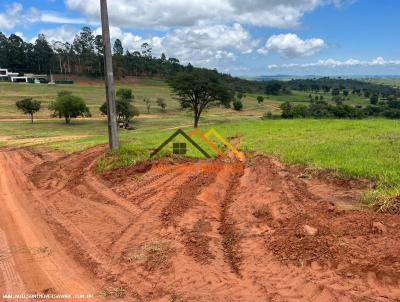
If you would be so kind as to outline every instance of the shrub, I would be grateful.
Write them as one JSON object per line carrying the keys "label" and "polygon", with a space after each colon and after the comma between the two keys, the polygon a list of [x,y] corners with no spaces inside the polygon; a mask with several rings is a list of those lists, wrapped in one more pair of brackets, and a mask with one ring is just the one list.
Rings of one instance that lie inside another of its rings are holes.
{"label": "shrub", "polygon": [[162,98],[157,98],[157,104],[161,109],[164,113],[165,112],[167,105],[164,99]]}
{"label": "shrub", "polygon": [[237,99],[237,101],[236,99],[233,103],[233,109],[237,111],[241,111],[243,109],[243,105],[242,101]]}

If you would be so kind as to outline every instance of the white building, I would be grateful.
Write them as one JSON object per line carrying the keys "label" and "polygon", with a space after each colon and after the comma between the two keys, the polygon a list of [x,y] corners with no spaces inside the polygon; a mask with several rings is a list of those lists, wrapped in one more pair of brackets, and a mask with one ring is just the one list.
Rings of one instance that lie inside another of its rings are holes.
{"label": "white building", "polygon": [[24,76],[11,76],[11,82],[16,83],[28,83],[28,78]]}
{"label": "white building", "polygon": [[0,81],[7,81],[9,80],[8,69],[1,69],[0,67]]}

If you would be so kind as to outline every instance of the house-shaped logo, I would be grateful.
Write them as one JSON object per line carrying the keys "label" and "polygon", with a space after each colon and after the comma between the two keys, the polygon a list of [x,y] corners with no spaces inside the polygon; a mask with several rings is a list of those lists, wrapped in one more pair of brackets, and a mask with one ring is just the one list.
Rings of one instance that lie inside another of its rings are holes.
{"label": "house-shaped logo", "polygon": [[[198,129],[194,129],[187,134],[181,129],[179,129],[172,135],[155,150],[151,154],[151,158],[157,154],[176,138],[176,137],[181,136],[207,158],[211,158],[210,154],[206,151],[197,143],[192,139],[196,136],[200,138],[204,142],[220,156],[225,159],[229,157],[208,138],[213,137],[216,139],[229,149],[231,153],[241,161],[245,160],[244,159],[244,153],[240,152],[218,133],[215,129],[211,129],[204,134],[203,132]],[[181,155],[185,155],[187,152],[187,143],[173,143],[173,154]]]}

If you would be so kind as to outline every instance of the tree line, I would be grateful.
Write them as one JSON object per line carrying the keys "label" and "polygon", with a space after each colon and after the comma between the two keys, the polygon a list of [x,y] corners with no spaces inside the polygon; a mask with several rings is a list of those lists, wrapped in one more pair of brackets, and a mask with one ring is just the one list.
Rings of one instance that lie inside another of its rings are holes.
{"label": "tree line", "polygon": [[379,101],[375,104],[371,103],[370,105],[364,106],[359,105],[353,106],[341,103],[331,104],[323,100],[311,100],[309,105],[301,104],[294,104],[290,102],[285,102],[280,105],[282,112],[281,116],[285,119],[306,118],[329,118],[352,119],[360,119],[370,117],[381,117],[393,119],[400,119],[400,101],[392,97]]}
{"label": "tree line", "polygon": [[[37,38],[33,43],[26,41],[21,37],[16,34],[11,34],[8,38],[0,31],[0,66],[15,72],[25,73],[30,72],[34,73],[49,74],[50,72],[68,75],[83,75],[97,77],[102,77],[104,72],[103,45],[103,40],[101,35],[95,35],[89,27],[83,27],[80,33],[76,35],[72,43],[61,41],[48,41],[44,34],[39,34]],[[167,58],[164,53],[158,58],[153,55],[151,45],[147,43],[143,43],[140,50],[133,51],[125,50],[121,41],[117,39],[113,46],[114,68],[116,77],[133,76],[156,76],[167,77],[179,71],[183,71],[191,68],[191,65],[185,66],[181,65],[178,59],[174,58]]]}
{"label": "tree line", "polygon": [[393,96],[400,97],[400,90],[397,88],[385,85],[371,83],[359,80],[338,78],[322,77],[324,78],[306,79],[299,79],[287,81],[279,81],[275,80],[269,81],[265,81],[265,94],[270,95],[285,95],[290,94],[292,90],[314,93],[323,93],[332,94],[332,96],[338,96],[342,95],[346,97],[351,94],[366,97],[364,98],[369,98],[373,95],[382,96],[380,97],[387,98]]}

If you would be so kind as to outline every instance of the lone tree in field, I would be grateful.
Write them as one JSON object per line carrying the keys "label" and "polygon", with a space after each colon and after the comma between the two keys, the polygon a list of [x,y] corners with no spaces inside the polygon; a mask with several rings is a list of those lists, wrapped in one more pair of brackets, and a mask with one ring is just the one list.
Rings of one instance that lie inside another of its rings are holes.
{"label": "lone tree in field", "polygon": [[[128,128],[132,118],[139,115],[139,111],[136,107],[132,105],[133,99],[134,101],[134,96],[131,89],[119,89],[116,94],[117,97],[116,102],[116,109],[118,117],[118,122],[123,124],[123,127],[127,129]],[[107,115],[107,104],[106,102],[100,107],[100,111],[105,115]]]}
{"label": "lone tree in field", "polygon": [[257,99],[258,104],[260,104],[264,102],[264,97],[262,96],[258,96]]}
{"label": "lone tree in field", "polygon": [[143,101],[145,103],[148,115],[149,113],[150,115],[151,105],[151,100],[148,98],[144,98]]}
{"label": "lone tree in field", "polygon": [[215,71],[200,69],[202,70],[196,69],[190,72],[183,72],[179,73],[167,81],[170,87],[171,87],[173,92],[177,97],[180,103],[182,109],[190,109],[194,114],[194,127],[198,128],[200,117],[204,110],[212,106],[221,104],[228,108],[234,96],[232,92],[221,79]]}
{"label": "lone tree in field", "polygon": [[58,95],[57,99],[48,106],[50,110],[54,111],[54,116],[64,117],[66,124],[70,124],[72,118],[76,118],[79,116],[85,117],[90,116],[90,111],[83,99],[80,97],[72,95],[71,93],[66,91],[61,91]]}
{"label": "lone tree in field", "polygon": [[165,112],[167,105],[167,104],[163,98],[157,98],[157,104],[161,109],[164,113]]}
{"label": "lone tree in field", "polygon": [[31,123],[33,124],[33,120],[34,114],[40,110],[41,108],[41,102],[36,100],[31,99],[33,98],[27,98],[29,99],[24,99],[16,102],[16,104],[17,108],[25,114],[30,115],[31,119]]}

